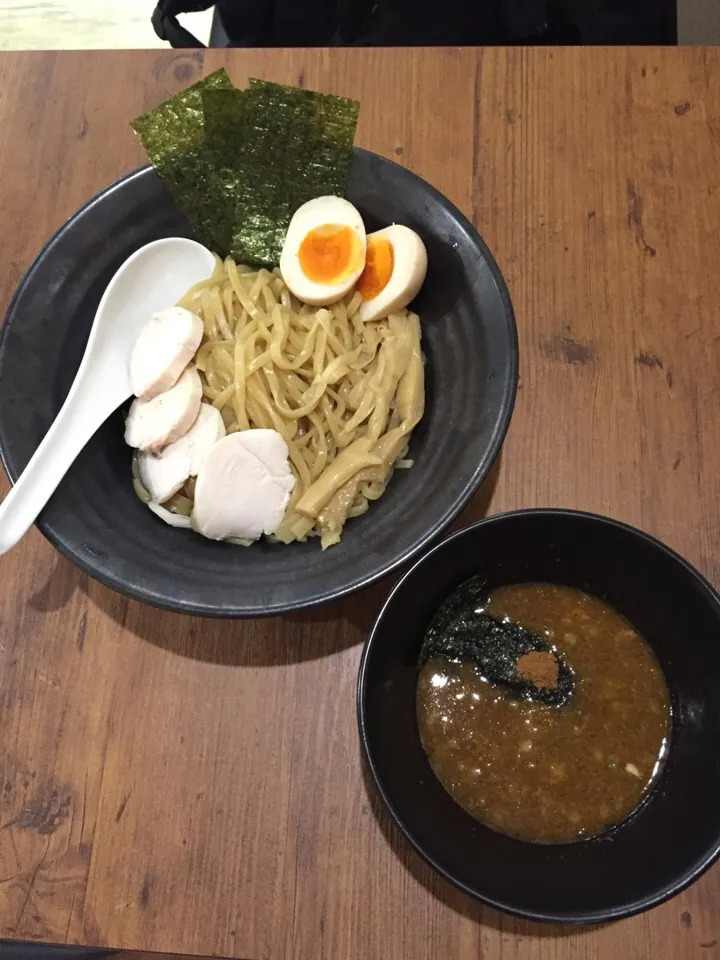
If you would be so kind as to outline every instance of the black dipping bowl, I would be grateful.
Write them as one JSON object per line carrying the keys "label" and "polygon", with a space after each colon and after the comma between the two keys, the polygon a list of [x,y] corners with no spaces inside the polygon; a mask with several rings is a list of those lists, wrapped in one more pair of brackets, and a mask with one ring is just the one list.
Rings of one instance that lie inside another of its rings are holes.
{"label": "black dipping bowl", "polygon": [[[535,920],[561,922],[597,922],[629,915],[656,905],[694,881],[720,853],[720,597],[697,572],[669,548],[638,530],[602,517],[561,510],[529,510],[497,516],[458,531],[431,550],[398,582],[377,618],[364,651],[359,678],[359,722],[363,747],[379,793],[406,837],[431,866],[470,895],[494,907]],[[415,714],[417,660],[424,632],[437,607],[460,583],[476,572],[488,575],[491,587],[520,582],[544,581],[577,587],[610,603],[642,633],[661,663],[671,694],[673,725],[668,760],[652,792],[631,817],[599,838],[560,845],[540,845],[509,838],[481,824],[459,806],[436,779],[420,743]]]}
{"label": "black dipping bowl", "polygon": [[[362,517],[348,522],[342,543],[323,553],[317,540],[289,546],[261,542],[248,549],[215,542],[161,523],[133,494],[130,450],[124,443],[120,412],[106,422],[76,461],[39,520],[40,530],[73,562],[104,583],[136,599],[182,612],[227,617],[271,615],[328,601],[368,585],[417,554],[451,522],[481,484],[499,450],[511,416],[517,381],[517,340],[513,313],[505,284],[487,247],[464,216],[429,184],[394,163],[364,151],[355,150],[346,195],[359,208],[369,231],[396,221],[414,228],[428,245],[429,267],[426,282],[413,306],[421,315],[427,384],[425,416],[413,435],[410,452],[416,466],[393,477],[384,496]],[[11,480],[16,480],[59,411],[77,370],[99,300],[114,272],[141,245],[166,236],[193,236],[190,227],[153,171],[146,167],[118,181],[82,208],[47,244],[25,276],[11,304],[0,337],[0,453]]]}

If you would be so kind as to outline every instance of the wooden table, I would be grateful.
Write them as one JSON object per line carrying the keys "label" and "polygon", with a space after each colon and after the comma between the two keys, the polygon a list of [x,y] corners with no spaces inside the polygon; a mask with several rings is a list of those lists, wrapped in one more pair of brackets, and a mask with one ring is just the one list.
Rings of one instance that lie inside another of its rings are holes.
{"label": "wooden table", "polygon": [[[715,583],[720,583],[720,416],[720,50],[682,49],[363,50],[5,54],[0,58],[0,300],[4,307],[22,273],[50,233],[91,195],[144,160],[127,121],[212,69],[225,65],[238,85],[253,75],[360,98],[359,143],[414,169],[470,215],[497,256],[511,289],[518,317],[522,369],[516,412],[498,468],[460,522],[519,506],[560,505],[598,511],[638,525],[678,549]],[[33,531],[0,567],[0,937],[268,960],[427,960],[439,958],[634,960],[720,958],[720,867],[678,898],[640,918],[593,929],[558,929],[525,923],[482,908],[435,877],[393,829],[362,774],[355,718],[355,685],[362,640],[388,585],[312,613],[248,623],[204,622],[158,612],[115,595],[71,567]]]}

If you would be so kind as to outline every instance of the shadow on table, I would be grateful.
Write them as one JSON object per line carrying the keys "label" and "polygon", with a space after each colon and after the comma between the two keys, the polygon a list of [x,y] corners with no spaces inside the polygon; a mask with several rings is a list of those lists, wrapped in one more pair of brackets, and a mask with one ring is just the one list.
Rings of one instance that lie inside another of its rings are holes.
{"label": "shadow on table", "polygon": [[362,642],[375,614],[388,590],[388,583],[382,582],[356,595],[314,610],[302,611],[287,616],[252,620],[222,620],[183,616],[154,608],[129,600],[93,583],[89,584],[88,595],[94,604],[126,630],[146,641],[171,653],[199,661],[237,667],[270,667],[303,662],[331,656]]}
{"label": "shadow on table", "polygon": [[584,925],[556,925],[533,922],[502,913],[480,903],[453,886],[428,866],[404,838],[389,816],[378,795],[363,755],[359,759],[362,766],[364,786],[373,816],[386,841],[405,869],[420,884],[437,900],[457,913],[478,924],[502,933],[522,937],[549,938],[560,938],[580,935],[593,929],[599,929],[610,924]]}
{"label": "shadow on table", "polygon": [[38,612],[47,613],[59,610],[65,607],[77,589],[81,587],[86,591],[87,575],[59,553],[56,553],[55,562],[46,580],[32,595],[29,600],[29,606]]}
{"label": "shadow on table", "polygon": [[[76,589],[80,588],[94,605],[123,628],[144,640],[172,653],[200,661],[240,667],[267,667],[303,662],[330,656],[363,642],[392,585],[400,574],[395,574],[360,592],[333,603],[279,617],[251,621],[206,619],[175,614],[132,601],[92,580],[59,555],[47,580],[30,599],[30,607],[44,613],[59,610],[68,603]],[[466,521],[479,519],[487,514],[497,481],[500,461],[499,456],[483,486],[462,516]]]}

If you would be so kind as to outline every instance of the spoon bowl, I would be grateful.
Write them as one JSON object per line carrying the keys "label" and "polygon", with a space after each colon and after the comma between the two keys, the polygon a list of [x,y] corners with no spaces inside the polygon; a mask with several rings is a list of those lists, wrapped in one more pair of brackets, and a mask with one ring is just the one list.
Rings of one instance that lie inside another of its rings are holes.
{"label": "spoon bowl", "polygon": [[105,420],[132,395],[128,363],[131,350],[142,328],[153,313],[176,303],[192,285],[210,277],[214,264],[213,254],[194,240],[172,236],[146,244],[129,257],[111,280],[99,304],[82,361],[69,393],[58,415],[15,485],[0,506],[0,555],[12,548],[33,523],[82,449]]}

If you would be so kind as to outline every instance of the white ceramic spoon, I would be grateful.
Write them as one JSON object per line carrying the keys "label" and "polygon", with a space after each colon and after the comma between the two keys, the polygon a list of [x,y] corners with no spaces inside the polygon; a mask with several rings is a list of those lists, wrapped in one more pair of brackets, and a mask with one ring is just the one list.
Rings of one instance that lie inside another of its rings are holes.
{"label": "white ceramic spoon", "polygon": [[0,555],[13,547],[33,523],[82,449],[105,420],[132,395],[129,377],[129,356],[140,331],[153,313],[175,304],[191,286],[210,277],[214,266],[213,256],[207,249],[194,241],[183,238],[169,238],[152,242],[139,249],[125,262],[110,282],[99,304],[82,361],[66,400],[51,427],[13,488],[0,506]]}

